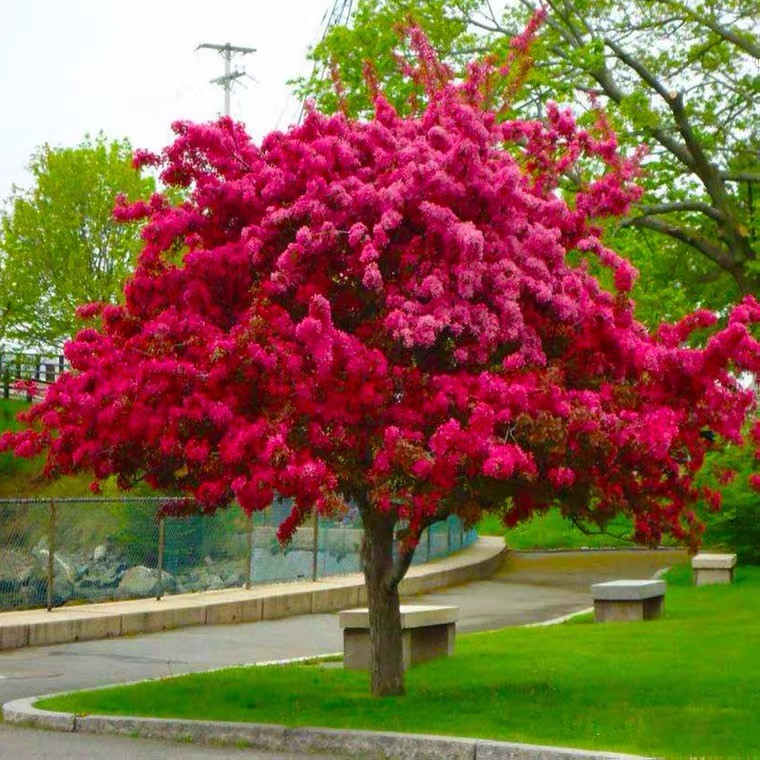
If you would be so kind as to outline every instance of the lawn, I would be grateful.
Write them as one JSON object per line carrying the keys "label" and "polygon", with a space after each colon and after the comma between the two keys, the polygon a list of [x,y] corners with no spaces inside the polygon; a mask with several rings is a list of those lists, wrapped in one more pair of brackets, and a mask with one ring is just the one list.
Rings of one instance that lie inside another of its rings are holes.
{"label": "lawn", "polygon": [[670,572],[664,619],[653,622],[597,625],[587,621],[546,628],[515,628],[458,637],[456,656],[416,667],[408,673],[406,698],[371,699],[366,674],[315,665],[239,668],[117,688],[78,693],[46,700],[37,706],[62,711],[258,722],[442,734],[642,753],[666,757],[696,756],[749,757],[760,753],[760,657],[760,568],[740,568],[734,586],[694,588],[685,569]]}
{"label": "lawn", "polygon": [[[512,549],[560,549],[601,548],[609,547],[622,548],[633,546],[632,542],[619,539],[612,535],[587,535],[562,516],[559,509],[553,509],[542,515],[538,515],[531,520],[510,529],[506,528],[495,515],[486,515],[479,523],[477,527],[479,535],[491,535],[504,536],[508,547]],[[618,517],[607,527],[611,534],[625,534],[630,532],[631,527],[630,522],[624,517]]]}
{"label": "lawn", "polygon": [[[10,452],[0,453],[0,498],[64,497],[91,496],[89,485],[92,478],[88,475],[68,476],[52,482],[40,478],[44,462],[44,457],[37,457],[30,460],[17,458]],[[17,414],[30,406],[23,400],[0,398],[0,433],[6,430],[15,430],[21,427],[16,420]]]}

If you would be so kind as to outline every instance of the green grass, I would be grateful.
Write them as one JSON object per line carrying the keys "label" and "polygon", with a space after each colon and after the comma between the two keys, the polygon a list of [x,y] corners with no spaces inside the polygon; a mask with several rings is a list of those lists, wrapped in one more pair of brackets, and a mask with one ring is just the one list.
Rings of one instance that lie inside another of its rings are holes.
{"label": "green grass", "polygon": [[734,586],[693,588],[686,569],[670,573],[664,619],[645,623],[595,625],[586,621],[546,628],[516,628],[458,637],[456,656],[416,667],[407,674],[407,697],[376,699],[369,697],[367,674],[316,665],[296,665],[261,668],[238,668],[124,687],[77,693],[41,701],[39,707],[73,712],[171,717],[432,733],[642,753],[668,757],[694,756],[749,757],[760,753],[760,657],[760,568],[740,568]]}
{"label": "green grass", "polygon": [[[523,523],[512,529],[505,528],[497,515],[486,515],[479,523],[477,527],[479,535],[493,535],[504,536],[508,547],[515,549],[564,549],[624,547],[632,547],[632,542],[622,540],[609,535],[586,535],[576,527],[567,519],[563,517],[558,509],[553,509],[544,514],[535,516],[532,520]],[[625,534],[630,531],[630,523],[625,517],[618,517],[608,526],[611,533]]]}
{"label": "green grass", "polygon": [[[0,454],[0,498],[28,498],[45,496],[58,497],[91,496],[89,489],[90,475],[81,475],[65,477],[53,482],[45,480],[41,477],[44,461],[44,457],[37,457],[29,460],[16,457],[10,452]],[[18,430],[21,426],[15,417],[30,406],[27,402],[16,399],[0,399],[0,433],[6,430]]]}

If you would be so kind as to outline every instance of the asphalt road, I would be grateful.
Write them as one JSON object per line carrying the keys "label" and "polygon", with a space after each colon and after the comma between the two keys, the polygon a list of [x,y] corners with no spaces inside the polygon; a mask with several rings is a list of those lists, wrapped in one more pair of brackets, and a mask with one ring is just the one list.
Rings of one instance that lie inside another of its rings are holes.
{"label": "asphalt road", "polygon": [[[220,667],[338,652],[343,648],[336,614],[319,614],[230,626],[204,626],[148,635],[6,651],[0,653],[0,704],[17,698],[212,669]],[[489,579],[414,598],[415,603],[454,604],[460,607],[459,631],[485,630],[550,620],[591,606],[590,584],[619,578],[649,578],[658,570],[685,559],[681,551],[617,552],[511,553],[501,570]],[[94,737],[18,729],[0,724],[0,760],[35,758],[176,758],[299,757],[225,749],[214,749],[113,737]]]}

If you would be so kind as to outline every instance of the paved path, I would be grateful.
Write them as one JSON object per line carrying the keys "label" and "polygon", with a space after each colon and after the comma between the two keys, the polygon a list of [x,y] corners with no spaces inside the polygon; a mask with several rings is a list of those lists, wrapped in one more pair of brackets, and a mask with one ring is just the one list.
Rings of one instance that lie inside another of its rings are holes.
{"label": "paved path", "polygon": [[[203,626],[168,632],[99,641],[75,643],[0,652],[0,704],[21,697],[209,669],[223,666],[337,652],[342,648],[336,614],[319,614],[230,626]],[[589,584],[616,578],[648,578],[657,570],[685,559],[683,551],[631,552],[616,551],[587,553],[511,553],[501,570],[486,581],[475,582],[415,598],[415,601],[458,605],[461,609],[460,631],[484,630],[547,620],[588,607],[591,603]],[[158,743],[134,743],[134,755],[131,741],[101,738],[93,745],[76,743],[95,741],[85,736],[62,738],[40,732],[31,732],[0,725],[0,760],[33,757],[59,757],[106,758],[191,757],[187,747]],[[237,757],[240,753],[221,749],[218,754],[197,755],[211,757]]]}
{"label": "paved path", "polygon": [[456,629],[462,632],[497,629],[508,626],[521,625],[551,620],[592,606],[593,602],[590,592],[590,584],[623,578],[634,579],[649,579],[659,570],[687,560],[687,554],[681,550],[635,551],[556,552],[511,552],[500,570],[487,580],[454,587],[414,598],[420,603],[451,604],[461,607],[461,617]]}

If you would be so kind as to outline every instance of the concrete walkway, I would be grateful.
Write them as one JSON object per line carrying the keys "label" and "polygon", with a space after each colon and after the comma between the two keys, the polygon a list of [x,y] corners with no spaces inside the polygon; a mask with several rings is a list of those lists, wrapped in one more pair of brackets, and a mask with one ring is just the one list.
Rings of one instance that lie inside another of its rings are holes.
{"label": "concrete walkway", "polygon": [[658,570],[688,561],[685,550],[616,550],[612,551],[563,552],[509,552],[501,568],[488,579],[441,590],[429,595],[415,596],[415,603],[446,604],[459,605],[462,611],[457,628],[460,632],[497,629],[509,626],[540,623],[594,606],[590,588],[591,584],[618,579],[650,579]]}
{"label": "concrete walkway", "polygon": [[[0,703],[23,697],[195,671],[237,664],[337,652],[341,650],[341,637],[335,612],[234,625],[204,626],[139,636],[20,649],[0,652]],[[617,578],[648,578],[660,569],[686,560],[686,554],[681,551],[614,551],[610,552],[510,553],[501,568],[489,578],[415,597],[415,601],[437,604],[457,604],[461,608],[459,631],[495,629],[503,626],[540,622],[591,606],[590,584]],[[125,753],[114,745],[112,755],[98,750],[57,754],[63,747],[62,741],[91,741],[87,736],[62,740],[61,736],[12,728],[0,724],[0,758],[35,757],[22,749],[14,751],[5,748],[24,746],[25,736],[34,752],[47,746],[44,757],[181,757],[190,755],[172,754],[177,746],[163,743],[156,755]],[[207,755],[211,757],[237,757],[239,753],[229,750],[227,755]]]}

